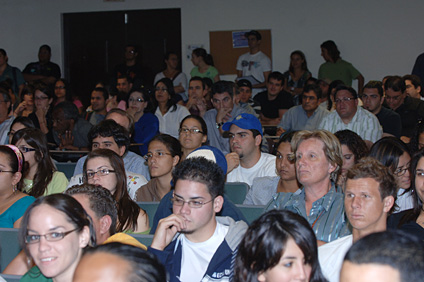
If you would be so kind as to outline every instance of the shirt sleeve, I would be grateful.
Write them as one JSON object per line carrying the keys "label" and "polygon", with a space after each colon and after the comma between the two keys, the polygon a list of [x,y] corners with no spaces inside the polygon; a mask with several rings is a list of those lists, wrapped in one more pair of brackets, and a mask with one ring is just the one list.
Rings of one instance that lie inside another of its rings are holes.
{"label": "shirt sleeve", "polygon": [[66,189],[68,185],[68,180],[63,172],[55,171],[57,172],[54,172],[52,179],[48,185],[46,190],[45,195],[49,195],[59,193],[63,193]]}

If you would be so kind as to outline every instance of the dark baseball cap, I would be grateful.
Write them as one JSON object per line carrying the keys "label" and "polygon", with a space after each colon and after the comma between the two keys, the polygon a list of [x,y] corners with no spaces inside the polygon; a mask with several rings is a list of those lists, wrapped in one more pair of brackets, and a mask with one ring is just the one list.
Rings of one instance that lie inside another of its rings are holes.
{"label": "dark baseball cap", "polygon": [[251,89],[252,89],[252,85],[250,81],[246,79],[242,79],[237,81],[237,86],[240,87],[247,87]]}

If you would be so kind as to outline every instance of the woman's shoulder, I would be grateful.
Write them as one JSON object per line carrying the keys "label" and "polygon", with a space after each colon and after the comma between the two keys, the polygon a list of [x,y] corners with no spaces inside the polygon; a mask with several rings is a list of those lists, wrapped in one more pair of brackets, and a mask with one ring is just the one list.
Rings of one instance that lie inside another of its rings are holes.
{"label": "woman's shoulder", "polygon": [[47,187],[47,190],[45,191],[45,195],[55,194],[57,193],[61,193],[65,191],[69,183],[68,179],[64,173],[59,171],[55,171],[50,182]]}

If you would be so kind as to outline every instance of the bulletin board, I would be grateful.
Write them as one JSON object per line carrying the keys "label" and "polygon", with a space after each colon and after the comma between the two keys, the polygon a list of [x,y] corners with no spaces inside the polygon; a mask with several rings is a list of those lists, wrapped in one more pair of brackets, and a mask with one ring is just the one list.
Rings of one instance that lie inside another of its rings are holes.
{"label": "bulletin board", "polygon": [[[239,32],[234,30],[235,31],[213,31],[209,32],[210,46],[210,53],[213,57],[214,63],[220,74],[222,75],[237,74],[236,67],[237,61],[239,56],[250,51],[248,47],[237,48],[239,47],[233,48],[233,32]],[[272,60],[272,53],[271,30],[257,30],[262,35],[260,50],[264,53]],[[245,31],[246,32],[250,31],[250,29]]]}

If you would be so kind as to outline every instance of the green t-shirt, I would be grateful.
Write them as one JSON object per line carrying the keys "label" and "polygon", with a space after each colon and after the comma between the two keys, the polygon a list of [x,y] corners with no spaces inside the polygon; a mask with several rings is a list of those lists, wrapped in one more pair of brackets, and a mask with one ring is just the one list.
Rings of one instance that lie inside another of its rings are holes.
{"label": "green t-shirt", "polygon": [[338,59],[335,63],[327,62],[321,65],[319,69],[318,75],[318,79],[330,79],[331,81],[338,80],[342,80],[346,86],[352,86],[352,80],[357,78],[361,74],[352,64],[341,59]]}
{"label": "green t-shirt", "polygon": [[43,282],[54,281],[50,278],[48,278],[43,275],[40,270],[37,266],[32,267],[30,270],[21,277],[20,282]]}
{"label": "green t-shirt", "polygon": [[[66,189],[69,183],[67,178],[63,172],[55,171],[51,180],[49,184],[48,184],[43,196],[50,195],[50,194],[63,193]],[[24,180],[23,191],[26,192],[30,192],[28,191],[32,188],[33,182],[33,180],[25,179]]]}
{"label": "green t-shirt", "polygon": [[217,69],[215,67],[211,66],[207,69],[207,71],[203,73],[200,73],[198,67],[194,67],[191,71],[190,73],[191,77],[196,77],[194,76],[203,77],[207,77],[211,79],[214,83],[214,78],[219,74]]}

